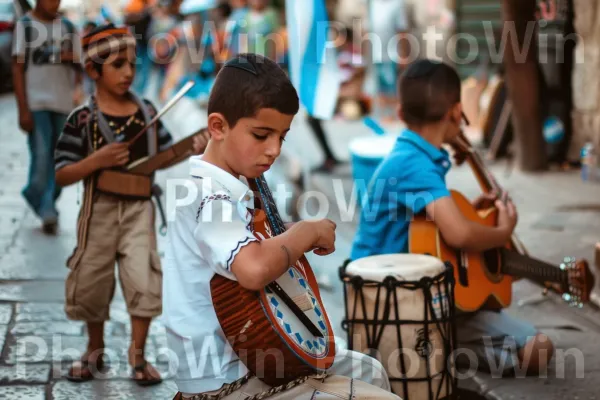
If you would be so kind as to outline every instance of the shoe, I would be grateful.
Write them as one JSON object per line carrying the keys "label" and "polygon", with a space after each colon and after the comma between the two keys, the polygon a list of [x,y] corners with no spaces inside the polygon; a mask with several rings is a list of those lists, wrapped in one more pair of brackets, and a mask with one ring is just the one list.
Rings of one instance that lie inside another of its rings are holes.
{"label": "shoe", "polygon": [[48,217],[48,218],[43,219],[42,230],[46,235],[56,235],[58,226],[58,218],[56,217]]}

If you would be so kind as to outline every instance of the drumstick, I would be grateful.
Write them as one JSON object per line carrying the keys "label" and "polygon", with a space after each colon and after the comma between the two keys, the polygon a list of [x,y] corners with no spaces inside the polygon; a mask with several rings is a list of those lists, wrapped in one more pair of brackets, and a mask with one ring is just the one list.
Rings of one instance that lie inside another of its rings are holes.
{"label": "drumstick", "polygon": [[188,81],[168,103],[163,107],[149,123],[128,142],[128,148],[136,141],[154,124],[178,101],[195,85],[195,81]]}

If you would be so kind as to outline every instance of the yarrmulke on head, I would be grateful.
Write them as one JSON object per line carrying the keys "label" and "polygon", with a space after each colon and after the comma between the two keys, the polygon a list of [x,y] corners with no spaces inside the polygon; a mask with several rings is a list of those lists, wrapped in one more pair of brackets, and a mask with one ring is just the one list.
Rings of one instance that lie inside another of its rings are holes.
{"label": "yarrmulke on head", "polygon": [[226,62],[218,74],[210,95],[208,106],[208,114],[215,113],[221,113],[226,119],[228,124],[232,127],[242,118],[254,117],[262,108],[271,108],[288,115],[295,115],[299,109],[299,100],[296,90],[286,74],[277,63],[260,55],[249,53],[238,55]]}
{"label": "yarrmulke on head", "polygon": [[401,75],[399,81],[399,95],[403,118],[407,123],[418,124],[433,123],[441,121],[452,107],[461,101],[461,81],[456,71],[451,67],[439,61],[425,59],[412,62]]}
{"label": "yarrmulke on head", "polygon": [[127,27],[117,27],[112,24],[107,24],[95,28],[82,39],[82,46],[84,63],[93,62],[100,64],[110,55],[120,51],[129,47],[135,48],[136,44],[136,40]]}

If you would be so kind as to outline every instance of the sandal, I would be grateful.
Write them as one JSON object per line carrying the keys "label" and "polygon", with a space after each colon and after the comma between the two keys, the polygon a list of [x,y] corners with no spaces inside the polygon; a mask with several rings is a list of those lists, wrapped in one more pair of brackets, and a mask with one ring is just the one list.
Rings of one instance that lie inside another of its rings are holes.
{"label": "sandal", "polygon": [[[158,384],[162,382],[162,378],[151,378],[149,374],[146,369],[149,364],[145,359],[143,362],[137,365],[133,368],[133,372],[131,378],[134,381],[140,386],[149,386]],[[135,377],[136,373],[141,373],[145,376],[141,380]]]}
{"label": "sandal", "polygon": [[[74,362],[73,363],[66,376],[66,379],[72,382],[85,382],[94,379],[94,373],[104,370],[104,363],[102,355],[98,357],[95,362],[92,362],[84,355],[81,359]],[[79,368],[79,374],[74,374],[74,370]]]}

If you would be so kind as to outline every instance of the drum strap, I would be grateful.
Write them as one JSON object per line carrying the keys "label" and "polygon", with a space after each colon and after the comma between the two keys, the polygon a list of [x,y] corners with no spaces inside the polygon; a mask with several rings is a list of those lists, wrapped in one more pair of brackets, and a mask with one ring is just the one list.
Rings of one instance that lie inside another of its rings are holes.
{"label": "drum strap", "polygon": [[[243,400],[261,400],[266,399],[274,395],[291,389],[304,383],[309,379],[323,380],[327,378],[329,374],[325,373],[324,374],[305,376],[292,381],[284,385],[273,387],[267,391],[256,394],[255,395],[243,398]],[[230,384],[224,385],[220,392],[216,395],[198,394],[188,400],[220,400],[239,390],[243,386],[254,376],[251,374],[247,374],[246,376]]]}

